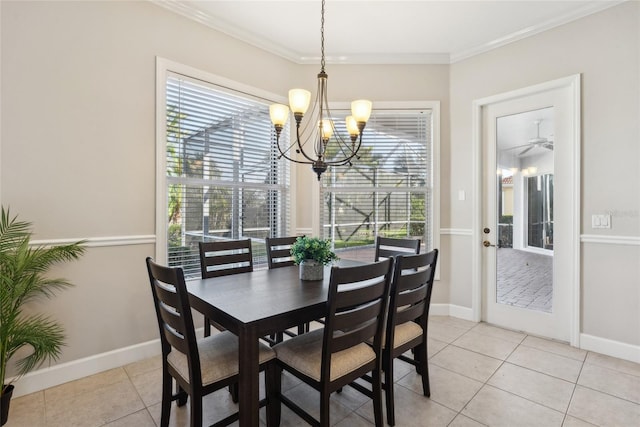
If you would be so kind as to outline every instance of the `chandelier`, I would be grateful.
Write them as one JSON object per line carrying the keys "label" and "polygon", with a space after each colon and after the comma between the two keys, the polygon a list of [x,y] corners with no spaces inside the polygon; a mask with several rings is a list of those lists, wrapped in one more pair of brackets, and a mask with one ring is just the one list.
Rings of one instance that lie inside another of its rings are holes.
{"label": "chandelier", "polygon": [[[279,158],[283,157],[292,162],[311,165],[319,180],[322,174],[331,166],[352,165],[351,161],[354,157],[358,159],[358,154],[362,141],[362,134],[371,113],[372,105],[371,101],[365,100],[356,100],[351,103],[351,115],[345,118],[345,124],[349,137],[344,137],[337,131],[334,118],[329,108],[327,92],[327,80],[328,76],[325,69],[324,34],[324,22],[325,0],[322,0],[321,17],[321,70],[317,76],[318,80],[316,98],[303,126],[303,119],[310,105],[311,93],[303,89],[290,89],[289,94],[289,106],[281,104],[274,104],[270,106],[270,116],[276,132],[276,142],[280,154]],[[293,111],[296,127],[296,140],[287,146],[281,146],[280,134],[289,117],[289,110]],[[296,156],[292,156],[291,150],[295,148]]]}

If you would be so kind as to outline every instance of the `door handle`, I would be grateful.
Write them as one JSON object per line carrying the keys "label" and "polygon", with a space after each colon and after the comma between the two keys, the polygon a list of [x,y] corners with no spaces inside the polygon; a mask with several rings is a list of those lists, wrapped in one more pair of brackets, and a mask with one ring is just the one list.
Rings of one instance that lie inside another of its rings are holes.
{"label": "door handle", "polygon": [[496,245],[491,244],[488,240],[484,240],[483,242],[483,246],[486,247],[495,247]]}

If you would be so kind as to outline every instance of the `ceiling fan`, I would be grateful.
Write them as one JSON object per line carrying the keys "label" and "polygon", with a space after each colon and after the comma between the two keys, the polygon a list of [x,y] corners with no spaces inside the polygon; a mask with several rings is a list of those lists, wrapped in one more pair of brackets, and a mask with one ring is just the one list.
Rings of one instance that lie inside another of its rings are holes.
{"label": "ceiling fan", "polygon": [[536,137],[529,139],[527,144],[519,147],[526,147],[522,151],[518,153],[518,156],[522,156],[531,150],[536,147],[541,147],[546,149],[553,150],[553,141],[549,139],[540,136],[540,124],[542,121],[541,119],[535,121],[537,128],[537,133]]}

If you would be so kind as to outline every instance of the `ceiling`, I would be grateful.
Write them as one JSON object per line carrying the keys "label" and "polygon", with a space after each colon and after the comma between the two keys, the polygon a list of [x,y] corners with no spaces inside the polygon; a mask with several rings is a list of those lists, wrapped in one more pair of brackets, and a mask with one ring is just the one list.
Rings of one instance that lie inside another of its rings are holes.
{"label": "ceiling", "polygon": [[[564,24],[621,3],[621,0],[522,1],[518,0],[502,1],[411,0],[407,1],[326,0],[325,23],[325,51],[327,63],[376,64],[449,64]],[[197,1],[149,0],[154,3],[258,47],[300,64],[319,63],[321,0],[289,0],[281,1],[259,0],[201,0]]]}

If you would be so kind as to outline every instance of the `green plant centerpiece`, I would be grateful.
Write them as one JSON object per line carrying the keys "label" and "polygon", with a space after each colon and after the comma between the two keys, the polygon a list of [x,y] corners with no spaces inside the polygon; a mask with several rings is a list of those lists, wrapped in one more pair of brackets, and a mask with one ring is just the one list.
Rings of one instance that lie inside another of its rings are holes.
{"label": "green plant centerpiece", "polygon": [[323,280],[324,266],[333,261],[338,259],[337,255],[333,252],[330,240],[325,240],[314,237],[301,236],[297,238],[291,247],[290,252],[295,263],[300,266],[300,280]]}
{"label": "green plant centerpiece", "polygon": [[[64,279],[46,277],[46,273],[52,265],[63,262],[77,259],[85,250],[81,242],[56,246],[32,246],[30,242],[32,234],[30,222],[18,221],[17,216],[11,217],[9,209],[2,207],[0,221],[0,371],[2,407],[2,426],[7,420],[10,400],[14,387],[12,383],[47,360],[57,360],[64,344],[64,332],[62,326],[45,316],[38,314],[28,314],[24,312],[25,304],[41,297],[51,298],[57,292],[72,285]],[[15,373],[12,379],[7,379],[7,367],[9,360],[14,356],[20,357],[15,361]]]}

